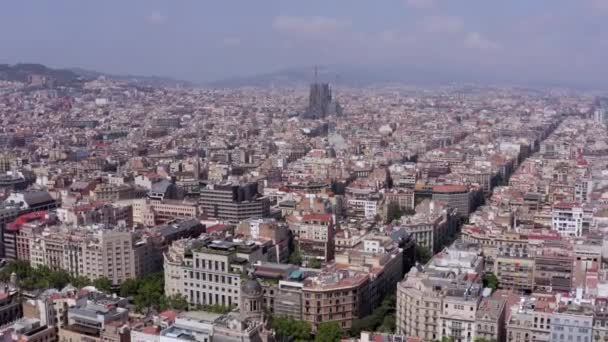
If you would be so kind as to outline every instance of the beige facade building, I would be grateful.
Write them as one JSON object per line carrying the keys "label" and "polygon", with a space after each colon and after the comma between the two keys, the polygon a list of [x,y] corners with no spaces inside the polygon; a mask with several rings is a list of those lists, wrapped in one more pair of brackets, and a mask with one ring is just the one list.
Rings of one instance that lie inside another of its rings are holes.
{"label": "beige facade building", "polygon": [[505,323],[506,311],[506,300],[495,294],[493,297],[487,297],[482,299],[477,309],[476,316],[476,338],[482,338],[499,342],[504,342],[506,337]]}
{"label": "beige facade building", "polygon": [[399,208],[403,210],[408,209],[414,209],[415,205],[414,198],[414,191],[411,189],[397,189],[390,191],[385,192],[385,201],[387,205],[390,203],[396,203],[399,207]]}
{"label": "beige facade building", "polygon": [[534,287],[534,259],[513,257],[500,256],[495,260],[494,270],[494,274],[498,277],[501,288],[524,290],[532,290]]}
{"label": "beige facade building", "polygon": [[469,190],[466,186],[462,185],[435,185],[433,189],[432,199],[439,202],[443,202],[452,208],[456,209],[457,213],[462,216],[467,216],[471,211],[471,196]]}
{"label": "beige facade building", "polygon": [[310,259],[315,259],[326,262],[330,261],[334,259],[335,245],[334,237],[335,235],[333,219],[332,215],[328,214],[307,214],[302,218],[301,222],[294,224],[290,227],[295,234],[299,250],[306,262]]}
{"label": "beige facade building", "polygon": [[241,277],[247,265],[266,258],[261,247],[254,244],[238,244],[226,241],[215,242],[210,239],[206,240],[181,240],[174,242],[164,256],[165,292],[168,295],[180,294],[186,297],[191,305],[207,305],[238,306],[239,300]]}
{"label": "beige facade building", "polygon": [[510,307],[506,324],[506,340],[509,342],[547,342],[551,341],[551,327],[552,315],[557,306],[552,295],[540,296],[530,297],[523,297],[519,303]]}
{"label": "beige facade building", "polygon": [[476,335],[476,316],[481,298],[481,274],[483,270],[483,258],[479,255],[481,251],[477,246],[461,245],[456,244],[435,256],[425,267],[419,266],[413,267],[399,284],[397,288],[396,333],[419,338],[425,341],[440,340],[444,337],[449,338],[456,342],[473,341]]}
{"label": "beige facade building", "polygon": [[141,198],[132,200],[121,201],[119,205],[132,206],[133,214],[133,222],[139,224],[146,226],[152,226],[165,223],[168,221],[176,219],[182,219],[199,218],[201,212],[197,203],[189,201],[167,200],[153,200]]}
{"label": "beige facade building", "polygon": [[316,331],[320,323],[328,321],[337,321],[339,326],[345,331],[351,328],[353,319],[361,318],[370,313],[370,304],[367,299],[369,280],[367,274],[345,270],[343,271],[323,273],[305,280],[302,292],[303,310],[302,319],[310,323],[313,328],[313,332]]}

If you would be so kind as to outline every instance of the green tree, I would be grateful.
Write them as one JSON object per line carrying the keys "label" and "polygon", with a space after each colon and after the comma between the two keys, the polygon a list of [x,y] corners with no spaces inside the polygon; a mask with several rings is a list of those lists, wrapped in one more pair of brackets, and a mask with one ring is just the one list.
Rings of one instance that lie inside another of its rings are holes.
{"label": "green tree", "polygon": [[0,272],[0,279],[4,282],[8,282],[12,273],[16,274],[19,280],[22,280],[30,277],[33,270],[27,262],[19,260],[15,260],[8,263]]}
{"label": "green tree", "polygon": [[428,248],[418,245],[417,245],[415,249],[416,261],[420,263],[421,264],[425,264],[432,258],[432,254],[431,252]]}
{"label": "green tree", "polygon": [[196,308],[198,310],[206,311],[214,313],[223,314],[229,313],[233,310],[233,306],[226,306],[219,304],[214,304],[210,305],[197,305]]}
{"label": "green tree", "polygon": [[403,215],[408,216],[412,216],[416,214],[416,213],[415,209],[410,208],[406,208],[404,209],[403,210]]}
{"label": "green tree", "polygon": [[167,297],[163,296],[161,300],[160,306],[161,310],[171,309],[172,310],[177,310],[181,311],[189,309],[189,304],[185,296],[179,294],[175,294]]}
{"label": "green tree", "polygon": [[303,259],[299,250],[299,248],[296,248],[290,255],[288,261],[289,264],[298,265],[299,267],[302,263]]}
{"label": "green tree", "polygon": [[315,336],[315,342],[333,342],[340,341],[342,334],[342,330],[337,321],[328,321],[320,323],[317,332]]}
{"label": "green tree", "polygon": [[396,325],[396,318],[394,314],[390,314],[390,315],[385,316],[382,324],[378,330],[381,332],[388,333],[392,333],[395,331]]}
{"label": "green tree", "polygon": [[70,279],[70,283],[73,284],[71,285],[77,288],[80,288],[91,285],[91,281],[87,277],[81,276],[75,276]]}
{"label": "green tree", "polygon": [[62,270],[58,271],[51,271],[49,270],[46,276],[50,287],[58,289],[64,288],[67,284],[71,282],[71,277],[69,273],[65,271]]}
{"label": "green tree", "polygon": [[148,312],[153,309],[160,309],[160,304],[163,299],[164,287],[164,273],[155,273],[147,276],[142,279],[136,295],[135,294],[134,301],[136,308],[139,312]]}
{"label": "green tree", "polygon": [[311,327],[309,323],[305,321],[297,320],[290,317],[284,316],[280,316],[278,317],[273,317],[272,319],[271,326],[275,333],[275,338],[277,342],[292,341],[292,339],[297,342],[310,341]]}
{"label": "green tree", "polygon": [[362,318],[353,320],[350,331],[349,329],[350,336],[355,337],[360,336],[361,331],[377,331],[388,332],[394,330],[394,323],[392,323],[388,320],[386,318],[390,316],[394,316],[396,304],[396,299],[394,295],[390,295],[385,297],[382,301],[380,306],[379,306],[369,315]]}
{"label": "green tree", "polygon": [[136,279],[127,279],[121,284],[119,293],[121,297],[125,297],[134,296],[137,294],[140,284],[140,281]]}
{"label": "green tree", "polygon": [[451,337],[445,337],[445,336],[440,339],[442,340],[434,340],[434,342],[453,342],[453,338]]}
{"label": "green tree", "polygon": [[482,337],[478,337],[474,339],[474,342],[496,342],[497,340],[493,338],[486,338]]}
{"label": "green tree", "polygon": [[396,220],[398,220],[402,217],[404,213],[397,202],[393,201],[392,201],[388,203],[387,208],[387,218],[386,223],[391,223]]}
{"label": "green tree", "polygon": [[16,273],[20,287],[26,290],[46,289],[50,288],[61,289],[70,283],[78,287],[82,287],[90,284],[89,280],[83,277],[73,277],[68,272],[61,270],[54,271],[46,267],[42,267],[32,268],[27,262],[16,260],[7,264],[0,272],[0,281],[6,282],[10,281],[11,274]]}
{"label": "green tree", "polygon": [[308,267],[312,268],[319,269],[323,266],[322,265],[321,261],[315,258],[312,258],[308,260]]}
{"label": "green tree", "polygon": [[111,280],[105,277],[101,277],[94,280],[93,281],[93,286],[98,290],[103,292],[110,293],[112,290],[112,284]]}
{"label": "green tree", "polygon": [[499,281],[497,277],[494,273],[489,272],[489,273],[484,274],[483,279],[482,278],[484,287],[490,288],[495,291],[498,287],[499,283]]}

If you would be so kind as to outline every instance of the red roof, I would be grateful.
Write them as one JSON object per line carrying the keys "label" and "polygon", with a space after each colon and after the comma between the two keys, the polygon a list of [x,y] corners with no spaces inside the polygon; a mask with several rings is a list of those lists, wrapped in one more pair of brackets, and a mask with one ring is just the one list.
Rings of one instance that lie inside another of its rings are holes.
{"label": "red roof", "polygon": [[468,191],[467,187],[463,185],[436,185],[434,186],[433,187],[433,192],[444,193],[449,193],[466,192]]}
{"label": "red roof", "polygon": [[176,312],[171,310],[167,310],[159,314],[159,316],[167,320],[171,321],[175,321],[177,314]]}
{"label": "red roof", "polygon": [[157,326],[148,326],[142,329],[143,334],[144,333],[150,335],[159,335],[160,333],[160,328]]}
{"label": "red roof", "polygon": [[583,158],[581,157],[577,159],[577,166],[585,167],[588,166],[588,162]]}
{"label": "red roof", "polygon": [[575,203],[560,202],[555,204],[554,205],[553,207],[557,209],[571,209],[578,206],[578,205],[579,204]]}
{"label": "red roof", "polygon": [[92,202],[90,203],[81,205],[74,207],[74,211],[76,212],[87,211],[93,210],[100,206],[101,206],[105,203],[101,202]]}
{"label": "red roof", "polygon": [[541,240],[557,240],[561,239],[561,236],[560,235],[550,234],[528,234],[527,237],[528,239]]}
{"label": "red roof", "polygon": [[332,220],[332,216],[329,214],[307,214],[303,216],[303,219],[306,221],[312,221],[331,222]]}
{"label": "red roof", "polygon": [[48,211],[38,211],[19,216],[14,222],[10,223],[7,227],[7,229],[11,231],[15,231],[19,230],[21,226],[29,222],[45,219],[48,213]]}
{"label": "red roof", "polygon": [[222,224],[217,224],[206,228],[206,232],[209,233],[217,232],[219,231],[223,231],[230,228],[231,227],[230,225]]}

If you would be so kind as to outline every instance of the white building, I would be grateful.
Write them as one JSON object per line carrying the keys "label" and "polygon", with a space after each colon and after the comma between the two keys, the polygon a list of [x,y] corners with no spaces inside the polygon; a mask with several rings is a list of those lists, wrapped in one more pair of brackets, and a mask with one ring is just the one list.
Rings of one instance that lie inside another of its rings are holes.
{"label": "white building", "polygon": [[564,342],[568,341],[585,342],[592,342],[593,322],[593,315],[590,311],[586,313],[582,312],[576,312],[568,311],[559,313],[557,312],[553,313],[551,328],[550,342]]}
{"label": "white building", "polygon": [[552,229],[562,236],[578,237],[582,236],[583,218],[583,208],[577,204],[573,203],[558,203],[553,206],[552,213]]}

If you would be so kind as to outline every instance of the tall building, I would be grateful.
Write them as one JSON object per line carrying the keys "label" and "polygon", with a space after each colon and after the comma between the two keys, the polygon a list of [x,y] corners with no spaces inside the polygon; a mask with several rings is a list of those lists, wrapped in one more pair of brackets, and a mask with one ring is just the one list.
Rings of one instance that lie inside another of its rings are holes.
{"label": "tall building", "polygon": [[295,233],[298,246],[300,253],[307,263],[312,259],[316,259],[320,261],[327,262],[334,259],[335,248],[334,241],[335,232],[332,215],[328,214],[308,214],[303,217],[302,222],[292,227],[292,229]]}
{"label": "tall building", "polygon": [[241,286],[241,276],[249,265],[257,261],[264,261],[267,257],[263,248],[253,243],[239,243],[221,240],[217,241],[205,238],[197,240],[177,240],[169,248],[164,257],[165,291],[167,295],[181,294],[193,305],[219,305],[229,307],[239,305]]}
{"label": "tall building", "polygon": [[583,230],[583,207],[574,203],[557,203],[553,205],[552,212],[552,228],[561,235],[574,237],[578,237],[582,236]]}
{"label": "tall building", "polygon": [[455,209],[459,215],[463,216],[467,216],[471,211],[471,196],[469,190],[466,186],[460,185],[437,185],[433,187],[432,200],[440,202],[445,202],[449,206]]}
{"label": "tall building", "polygon": [[[507,341],[512,342],[524,342],[528,341],[547,342],[551,341],[551,323],[553,316],[552,312],[556,309],[556,304],[551,295],[538,295],[533,297],[522,297],[519,303],[510,307],[510,313],[506,315],[506,331]],[[534,338],[530,339],[531,335]]]}
{"label": "tall building", "polygon": [[593,310],[589,307],[572,305],[568,307],[562,308],[553,313],[552,318],[550,342],[575,341],[588,342],[592,342],[593,324]]}
{"label": "tall building", "polygon": [[239,222],[247,219],[267,217],[270,211],[270,204],[268,198],[261,196],[258,192],[257,183],[250,183],[241,185],[226,184],[210,185],[200,191],[200,198],[199,203],[206,215],[213,218],[235,222]]}
{"label": "tall building", "polygon": [[309,104],[307,109],[303,114],[303,118],[308,119],[319,119],[324,118],[330,115],[342,115],[342,109],[338,102],[332,98],[332,94],[331,89],[328,83],[316,83],[316,82],[310,85]]}
{"label": "tall building", "polygon": [[475,245],[456,243],[434,257],[425,267],[419,266],[414,266],[397,286],[396,333],[422,339],[426,341],[440,340],[444,337],[456,342],[473,341],[476,335],[476,325],[482,289],[481,275],[483,271],[484,259],[481,255],[481,249]]}
{"label": "tall building", "polygon": [[302,320],[309,322],[312,326],[315,333],[320,323],[328,321],[336,321],[343,330],[351,329],[353,320],[361,318],[367,315],[372,311],[368,299],[369,276],[365,273],[346,270],[341,270],[337,272],[333,269],[332,272],[321,273],[316,276],[305,279],[302,291],[303,295],[303,309]]}
{"label": "tall building", "polygon": [[596,99],[595,108],[593,114],[593,119],[595,123],[605,125],[608,121],[608,98],[598,98]]}

